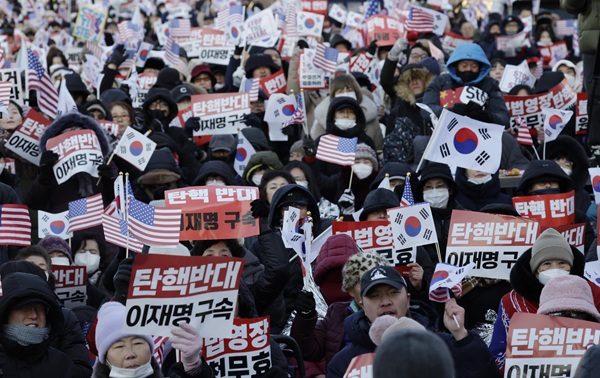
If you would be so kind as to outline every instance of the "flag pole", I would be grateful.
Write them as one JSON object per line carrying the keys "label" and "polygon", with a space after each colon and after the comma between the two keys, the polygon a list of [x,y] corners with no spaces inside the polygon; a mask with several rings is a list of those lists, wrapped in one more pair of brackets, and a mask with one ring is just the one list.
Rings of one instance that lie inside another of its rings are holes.
{"label": "flag pole", "polygon": [[[533,148],[533,149],[538,160],[543,160],[541,159],[540,158],[539,153],[538,153],[536,148]],[[544,142],[544,146],[545,148],[545,144]]]}
{"label": "flag pole", "polygon": [[440,249],[439,244],[438,242],[435,243],[437,255],[439,262],[443,262],[441,263],[445,262],[442,260],[441,253]]}
{"label": "flag pole", "polygon": [[307,121],[307,115],[305,107],[305,100],[303,91],[304,91],[301,87],[300,92],[301,93],[297,96],[302,96],[302,102],[301,106],[303,107],[304,119],[302,125],[303,130],[306,136],[309,136],[309,133]]}
{"label": "flag pole", "polygon": [[354,166],[351,166],[351,171],[349,183],[348,189],[351,189],[351,187],[353,179],[353,169],[352,167]]}
{"label": "flag pole", "polygon": [[[546,158],[546,148],[547,142],[548,141],[544,140],[543,149],[543,160],[547,159]],[[539,155],[538,158],[539,160]]]}
{"label": "flag pole", "polygon": [[[126,239],[126,258],[129,258],[129,232],[128,211],[128,198],[125,199],[124,208],[124,219],[125,219],[127,223],[127,227],[126,232],[127,232]],[[126,192],[126,188],[125,187],[126,185],[129,181],[129,174],[127,171],[125,174],[125,181],[123,187],[120,191]],[[120,199],[123,200],[123,198]]]}

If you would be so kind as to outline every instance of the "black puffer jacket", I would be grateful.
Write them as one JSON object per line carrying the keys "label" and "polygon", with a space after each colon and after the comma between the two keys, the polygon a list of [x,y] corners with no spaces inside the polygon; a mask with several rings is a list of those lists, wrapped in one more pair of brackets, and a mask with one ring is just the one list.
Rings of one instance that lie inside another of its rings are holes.
{"label": "black puffer jacket", "polygon": [[501,190],[498,171],[491,176],[491,180],[483,184],[475,184],[469,181],[466,175],[464,168],[457,168],[455,178],[458,191],[457,192],[456,199],[466,210],[475,211],[480,211],[483,207],[492,203],[501,203],[509,205],[512,205],[512,201],[509,196],[501,192]]}
{"label": "black puffer jacket", "polygon": [[2,281],[4,295],[0,299],[0,318],[5,323],[9,313],[20,300],[35,298],[48,305],[49,310],[46,316],[46,325],[50,327],[49,337],[41,343],[27,346],[23,346],[7,338],[0,329],[0,370],[3,377],[21,377],[25,378],[52,377],[76,377],[73,363],[67,355],[50,346],[51,342],[62,332],[64,324],[64,317],[60,306],[54,294],[46,282],[40,277],[27,273],[15,272]]}

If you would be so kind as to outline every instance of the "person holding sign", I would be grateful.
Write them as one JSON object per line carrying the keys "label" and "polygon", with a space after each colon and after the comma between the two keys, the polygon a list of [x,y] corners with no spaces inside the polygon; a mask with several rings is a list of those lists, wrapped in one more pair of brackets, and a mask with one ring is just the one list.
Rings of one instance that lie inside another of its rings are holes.
{"label": "person holding sign", "polygon": [[[99,352],[97,361],[94,367],[93,377],[102,378],[107,377],[119,377],[154,378],[163,377],[160,367],[152,354],[154,343],[152,337],[148,335],[127,334],[123,332],[126,314],[125,306],[117,302],[108,302],[99,310],[96,334],[96,344]],[[172,366],[169,376],[178,377],[188,377],[209,378],[213,377],[213,372],[203,359],[201,355],[202,339],[196,330],[187,323],[181,323],[180,325],[171,329],[172,334],[169,338],[173,346],[181,352],[181,362]]]}
{"label": "person holding sign", "polygon": [[[510,280],[513,290],[504,296],[501,301],[490,345],[490,349],[495,358],[496,363],[500,368],[504,367],[507,342],[507,338],[510,320],[515,313],[536,313],[540,305],[540,297],[545,285],[555,278],[568,275],[583,276],[584,268],[584,256],[574,247],[568,244],[567,240],[554,229],[550,228],[541,233],[531,248],[523,253],[511,269]],[[595,307],[600,308],[600,290],[591,282],[587,282],[591,288],[594,298]]]}

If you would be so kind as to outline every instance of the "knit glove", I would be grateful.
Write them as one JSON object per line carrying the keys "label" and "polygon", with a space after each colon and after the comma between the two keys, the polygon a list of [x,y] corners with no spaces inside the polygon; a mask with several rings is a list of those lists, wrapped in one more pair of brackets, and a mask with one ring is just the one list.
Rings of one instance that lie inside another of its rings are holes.
{"label": "knit glove", "polygon": [[269,205],[265,200],[261,199],[257,199],[251,202],[251,211],[254,218],[259,218],[259,230],[261,235],[271,231],[268,221],[269,214],[270,210]]}
{"label": "knit glove", "polygon": [[233,82],[233,86],[238,87],[238,88],[241,86],[242,80],[246,74],[244,68],[241,66],[239,66],[233,74],[232,76]]}
{"label": "knit glove", "polygon": [[367,49],[367,54],[371,57],[375,56],[377,49],[377,43],[376,45],[377,40],[373,40],[369,45]]}
{"label": "knit glove", "polygon": [[398,61],[407,49],[408,47],[408,40],[405,38],[399,38],[395,43],[392,48],[389,52],[387,56],[388,59],[392,61]]}
{"label": "knit glove", "polygon": [[106,63],[107,66],[111,64],[115,64],[117,68],[126,60],[127,53],[124,45],[118,45],[117,48],[116,46],[108,59]]}
{"label": "knit glove", "polygon": [[340,208],[341,213],[344,215],[351,215],[355,212],[354,205],[355,201],[355,197],[351,190],[350,189],[346,189],[340,197],[338,201],[338,205]]}
{"label": "knit glove", "polygon": [[117,271],[113,277],[113,281],[115,289],[114,299],[124,305],[126,304],[127,297],[129,285],[131,278],[132,268],[134,260],[134,257],[129,257],[120,262]]}
{"label": "knit glove", "polygon": [[316,311],[316,303],[312,292],[307,291],[303,289],[298,295],[296,299],[296,311],[303,317],[312,317]]}
{"label": "knit glove", "polygon": [[302,39],[299,39],[297,43],[297,46],[301,49],[309,48],[309,45],[306,40]]}
{"label": "knit glove", "polygon": [[306,156],[313,157],[316,155],[316,150],[317,150],[315,141],[311,138],[305,138],[304,137],[302,147],[303,145],[304,151]]}
{"label": "knit glove", "polygon": [[54,176],[53,168],[54,164],[58,161],[59,157],[55,152],[51,150],[47,150],[41,155],[40,162],[40,169],[39,180],[40,184],[45,185],[50,185]]}
{"label": "knit glove", "polygon": [[108,180],[114,180],[118,175],[118,171],[117,167],[113,164],[107,165],[109,164],[102,164],[98,166],[98,174],[100,178]]}
{"label": "knit glove", "polygon": [[202,365],[201,356],[201,351],[203,344],[203,340],[196,329],[187,323],[182,323],[170,330],[172,335],[169,339],[173,347],[181,351],[181,361],[186,372],[194,371]]}

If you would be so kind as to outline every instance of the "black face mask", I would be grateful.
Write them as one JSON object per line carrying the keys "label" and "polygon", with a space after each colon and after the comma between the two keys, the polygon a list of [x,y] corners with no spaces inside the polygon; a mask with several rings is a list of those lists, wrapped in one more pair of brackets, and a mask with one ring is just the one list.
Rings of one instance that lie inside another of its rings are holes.
{"label": "black face mask", "polygon": [[559,194],[560,192],[560,188],[547,188],[543,189],[532,191],[528,194],[531,195],[540,195],[555,194]]}
{"label": "black face mask", "polygon": [[166,115],[165,111],[157,109],[153,110],[150,110],[150,113],[149,113],[151,117],[156,119],[160,121],[165,126],[167,126],[165,123],[167,119],[167,115]]}
{"label": "black face mask", "polygon": [[465,72],[457,72],[457,76],[461,79],[463,84],[466,84],[476,80],[479,75],[479,72],[467,71],[463,71]]}

